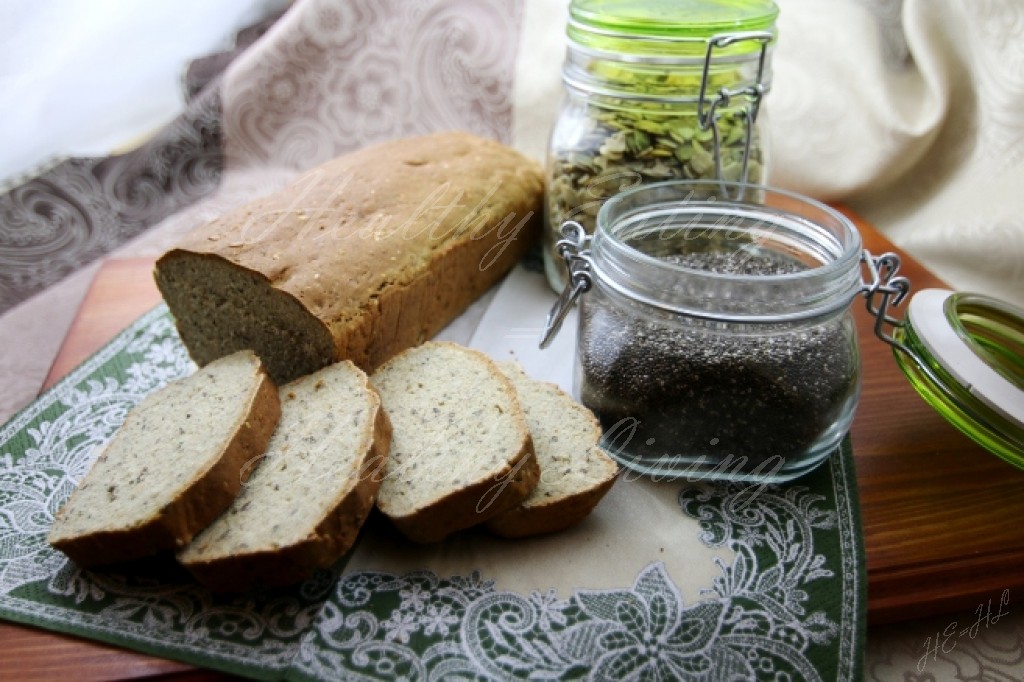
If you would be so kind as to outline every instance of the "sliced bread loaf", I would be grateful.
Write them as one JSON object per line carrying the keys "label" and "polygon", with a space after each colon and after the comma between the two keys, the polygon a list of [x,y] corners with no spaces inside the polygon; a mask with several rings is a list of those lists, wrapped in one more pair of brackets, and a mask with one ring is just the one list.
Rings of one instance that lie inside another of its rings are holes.
{"label": "sliced bread loaf", "polygon": [[83,567],[135,560],[161,551],[183,547],[198,532],[224,511],[237,495],[248,472],[245,464],[262,454],[280,416],[278,393],[254,352],[243,351],[225,357],[151,394],[130,411],[124,422],[77,489],[56,516],[47,541]]}
{"label": "sliced bread loaf", "polygon": [[503,362],[498,365],[512,382],[524,411],[531,434],[541,474],[538,484],[521,504],[487,521],[487,528],[496,534],[507,537],[519,537],[559,530],[578,523],[588,515],[615,482],[619,467],[598,445],[602,432],[598,421],[592,413],[555,385],[531,379],[516,362]]}
{"label": "sliced bread loaf", "polygon": [[476,525],[518,504],[536,484],[539,474],[527,426],[510,382],[486,355],[452,343],[430,342],[400,353],[371,376],[394,428],[386,475],[378,495],[377,506],[408,538],[421,543],[436,542],[456,531]]}
{"label": "sliced bread loaf", "polygon": [[178,554],[179,561],[201,582],[217,590],[240,591],[256,586],[280,585],[301,581],[318,568],[331,565],[351,547],[373,503],[382,478],[390,439],[390,425],[377,396],[363,372],[345,360],[281,387],[281,420],[267,448],[266,454],[231,507]]}
{"label": "sliced bread loaf", "polygon": [[156,261],[155,279],[174,317],[182,340],[197,363],[203,364],[239,348],[254,348],[267,364],[271,376],[279,385],[340,359],[349,359],[368,371],[398,352],[430,338],[507,272],[519,259],[539,233],[544,179],[538,163],[495,141],[460,132],[448,132],[391,141],[365,148],[315,167],[281,190],[230,212],[188,235],[183,242]]}

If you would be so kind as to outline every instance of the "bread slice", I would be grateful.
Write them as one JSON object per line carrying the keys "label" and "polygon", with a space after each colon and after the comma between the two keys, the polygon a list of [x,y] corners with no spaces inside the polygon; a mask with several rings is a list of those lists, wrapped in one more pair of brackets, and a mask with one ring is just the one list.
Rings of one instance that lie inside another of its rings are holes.
{"label": "bread slice", "polygon": [[539,483],[521,504],[489,520],[486,525],[489,530],[504,537],[519,537],[561,530],[582,521],[593,509],[612,486],[618,475],[618,466],[598,445],[602,433],[599,422],[591,412],[555,385],[531,379],[516,362],[503,362],[498,365],[513,383],[527,420],[541,472]]}
{"label": "bread slice", "polygon": [[430,342],[400,353],[371,376],[394,428],[386,475],[376,505],[408,538],[421,543],[437,542],[453,532],[476,525],[518,504],[536,485],[539,474],[527,425],[510,382],[487,356],[454,343]]}
{"label": "bread slice", "polygon": [[371,507],[383,476],[390,437],[390,425],[377,396],[363,372],[345,360],[281,387],[282,416],[264,457],[231,507],[178,554],[179,561],[201,582],[217,590],[240,591],[256,586],[274,586],[297,582],[311,575],[316,568],[329,566],[350,549]]}
{"label": "bread slice", "polygon": [[49,543],[81,566],[88,567],[137,559],[165,550],[181,548],[226,509],[238,493],[247,474],[246,463],[262,455],[280,416],[278,392],[255,354],[244,350],[223,358],[151,394],[130,411],[122,425],[79,486],[57,514],[48,537]]}
{"label": "bread slice", "polygon": [[389,141],[350,153],[309,170],[284,189],[236,209],[197,229],[155,263],[155,280],[173,315],[181,337],[194,360],[201,365],[239,348],[253,348],[265,360],[271,377],[281,385],[339,359],[350,359],[368,372],[397,353],[435,335],[514,266],[540,234],[544,180],[541,165],[504,144],[462,132],[447,132]]}

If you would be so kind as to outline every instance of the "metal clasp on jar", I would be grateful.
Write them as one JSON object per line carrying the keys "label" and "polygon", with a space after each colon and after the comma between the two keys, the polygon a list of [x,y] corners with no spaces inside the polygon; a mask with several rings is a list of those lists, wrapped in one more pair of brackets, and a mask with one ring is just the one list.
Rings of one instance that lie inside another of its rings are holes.
{"label": "metal clasp on jar", "polygon": [[589,245],[590,238],[581,224],[575,221],[566,221],[561,227],[562,238],[556,244],[556,254],[564,260],[568,269],[569,275],[564,289],[547,317],[540,345],[540,349],[546,349],[561,328],[565,318],[579,296],[589,290],[592,285]]}
{"label": "metal clasp on jar", "polygon": [[[715,177],[723,179],[721,144],[719,124],[720,115],[717,111],[719,107],[728,107],[734,97],[747,97],[748,104],[741,112],[744,122],[744,148],[741,171],[739,181],[744,183],[748,182],[750,157],[754,126],[762,101],[767,89],[764,79],[768,48],[774,37],[773,32],[754,32],[719,34],[709,39],[706,51],[697,106],[698,122],[702,130],[711,129],[713,134],[713,156],[715,164]],[[722,87],[706,108],[707,91],[715,50],[725,48],[746,41],[751,41],[760,43],[757,75],[753,85],[731,89]]]}
{"label": "metal clasp on jar", "polygon": [[874,332],[878,338],[897,349],[909,353],[909,349],[891,334],[887,332],[887,327],[898,328],[903,326],[904,322],[889,315],[890,307],[900,305],[910,292],[911,284],[908,278],[897,274],[900,266],[900,259],[897,254],[888,252],[876,257],[867,250],[863,250],[860,261],[867,267],[869,279],[862,284],[861,292],[865,297],[867,310],[875,319]]}

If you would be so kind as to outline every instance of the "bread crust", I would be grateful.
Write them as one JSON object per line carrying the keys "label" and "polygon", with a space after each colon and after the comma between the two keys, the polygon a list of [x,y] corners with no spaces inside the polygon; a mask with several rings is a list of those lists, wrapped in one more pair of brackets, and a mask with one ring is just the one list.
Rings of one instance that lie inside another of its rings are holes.
{"label": "bread crust", "polygon": [[372,508],[382,480],[391,438],[391,425],[376,393],[367,381],[367,387],[375,400],[373,430],[369,445],[360,459],[357,469],[360,473],[355,486],[340,496],[333,508],[307,537],[290,546],[231,555],[210,560],[183,561],[182,565],[201,583],[215,591],[228,592],[244,591],[257,587],[275,587],[299,582],[311,576],[316,569],[329,567],[352,547],[365,520]]}
{"label": "bread crust", "polygon": [[[239,278],[253,277],[278,295],[298,303],[306,317],[299,325],[289,325],[314,349],[322,348],[325,337],[333,344],[333,357],[314,350],[297,371],[273,360],[258,338],[253,345],[269,366],[270,374],[279,385],[338,360],[348,359],[368,373],[401,351],[429,339],[504,275],[539,236],[542,216],[543,177],[539,165],[500,143],[464,133],[446,133],[399,140],[359,150],[311,170],[278,193],[244,206],[190,233],[183,243],[157,260],[155,279],[174,316],[182,339],[200,365],[232,350],[230,334],[205,328],[209,305],[187,305],[187,290],[198,279],[181,273],[188,267],[210,257],[237,269]],[[209,336],[223,335],[208,349]]]}
{"label": "bread crust", "polygon": [[548,503],[528,506],[519,506],[489,520],[486,525],[486,529],[499,536],[507,538],[518,538],[563,530],[580,522],[588,516],[614,484],[617,476],[612,476],[597,486]]}
{"label": "bread crust", "polygon": [[388,516],[398,530],[411,540],[423,544],[439,542],[452,533],[484,523],[495,516],[515,507],[528,496],[539,480],[540,470],[533,452],[532,442],[527,435],[514,463],[505,467],[494,476],[457,490],[408,515],[402,516]]}
{"label": "bread crust", "polygon": [[[280,417],[280,404],[277,388],[261,366],[259,370],[257,388],[250,399],[249,407],[229,442],[206,470],[197,475],[176,499],[166,505],[141,525],[114,531],[101,531],[64,539],[48,538],[52,546],[62,552],[78,565],[87,568],[140,559],[167,550],[173,550],[187,545],[195,534],[207,526],[228,507],[237,496],[251,468],[246,468],[247,463],[262,456]],[[138,418],[129,413],[128,419]]]}

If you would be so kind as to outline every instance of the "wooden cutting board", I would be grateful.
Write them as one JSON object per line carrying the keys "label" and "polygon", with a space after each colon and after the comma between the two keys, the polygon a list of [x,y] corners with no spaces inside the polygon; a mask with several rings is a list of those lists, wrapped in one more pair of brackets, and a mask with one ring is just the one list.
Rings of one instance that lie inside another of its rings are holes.
{"label": "wooden cutting board", "polygon": [[[990,600],[997,605],[1004,590],[1015,592],[1024,585],[1024,471],[997,458],[960,433],[920,398],[897,367],[890,348],[873,336],[873,319],[858,302],[857,318],[864,372],[863,394],[851,432],[859,488],[867,561],[869,592],[868,610],[870,623],[897,621],[938,613],[964,612],[970,614]],[[933,287],[948,288],[940,280],[854,215],[867,248],[875,254],[895,250],[903,260],[901,272],[910,278],[914,292]]]}
{"label": "wooden cutting board", "polygon": [[109,259],[100,268],[84,298],[45,380],[43,388],[47,388],[80,364],[130,324],[162,301],[152,275],[154,260],[150,258],[135,259]]}
{"label": "wooden cutting board", "polygon": [[[941,612],[970,612],[991,598],[997,603],[1003,590],[1024,587],[1024,473],[989,454],[947,424],[911,388],[896,365],[889,347],[874,337],[872,319],[856,301],[864,375],[863,392],[852,433],[861,503],[869,588],[868,609],[870,623],[904,620]],[[97,274],[48,377],[47,386],[68,372],[160,300],[151,278],[152,260],[109,260]],[[76,680],[170,673],[175,679],[210,679],[204,674],[185,666],[70,638],[0,623],[0,636],[8,661],[16,654],[61,667],[76,671]],[[903,257],[902,273],[910,277],[915,290],[943,285],[932,273],[897,249],[867,224],[855,217],[867,247],[875,254],[894,250]]]}

